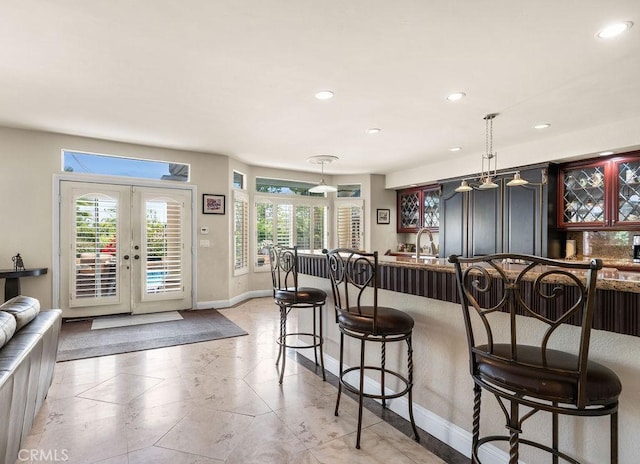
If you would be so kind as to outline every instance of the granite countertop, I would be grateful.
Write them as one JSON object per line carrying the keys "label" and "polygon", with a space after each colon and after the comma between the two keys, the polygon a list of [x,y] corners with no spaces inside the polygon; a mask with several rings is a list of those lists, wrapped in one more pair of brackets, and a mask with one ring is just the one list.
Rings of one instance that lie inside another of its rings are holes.
{"label": "granite countertop", "polygon": [[[609,267],[613,263],[605,261],[605,267],[598,272],[597,288],[627,292],[640,293],[640,265],[638,265],[638,271],[619,270],[614,267]],[[449,263],[448,258],[436,258],[432,257],[418,258],[407,256],[390,256],[379,256],[379,262],[384,265],[417,268],[443,272],[454,273],[454,268],[453,264]]]}
{"label": "granite countertop", "polygon": [[[603,259],[604,265],[603,269],[598,272],[597,288],[605,290],[612,290],[624,292],[640,293],[640,263],[633,263],[632,259],[626,260],[611,260]],[[448,261],[448,258],[432,257],[425,257],[417,258],[413,257],[408,253],[389,255],[379,255],[379,263],[382,265],[398,267],[423,269],[447,273],[455,273],[454,265]],[[302,255],[325,256],[321,253],[318,253],[298,252]],[[587,262],[590,258],[584,258],[579,260]],[[616,265],[624,268],[625,270],[617,269]],[[519,270],[514,267],[514,271]],[[631,269],[637,269],[637,271]]]}

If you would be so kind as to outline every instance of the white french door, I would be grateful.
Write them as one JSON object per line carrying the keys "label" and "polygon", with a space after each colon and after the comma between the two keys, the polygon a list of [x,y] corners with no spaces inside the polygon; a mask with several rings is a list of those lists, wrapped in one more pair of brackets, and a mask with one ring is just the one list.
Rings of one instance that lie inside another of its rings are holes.
{"label": "white french door", "polygon": [[186,190],[63,181],[61,185],[60,220],[60,300],[64,317],[81,317],[125,313],[147,313],[191,308],[191,292],[192,285],[191,268],[191,190]]}

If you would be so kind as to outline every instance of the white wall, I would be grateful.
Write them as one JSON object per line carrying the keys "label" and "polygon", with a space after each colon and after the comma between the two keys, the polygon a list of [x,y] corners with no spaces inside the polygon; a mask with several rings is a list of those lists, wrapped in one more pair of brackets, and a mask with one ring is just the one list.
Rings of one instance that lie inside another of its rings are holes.
{"label": "white wall", "polygon": [[[40,300],[43,308],[52,308],[53,238],[53,220],[56,208],[53,199],[53,175],[61,173],[61,150],[66,149],[140,158],[191,163],[191,184],[197,186],[197,227],[208,226],[211,232],[207,237],[212,245],[208,248],[198,248],[197,265],[198,278],[197,283],[199,301],[228,299],[230,268],[229,228],[230,224],[229,202],[230,182],[227,157],[215,155],[126,144],[109,141],[39,132],[4,128],[0,128],[0,212],[4,218],[0,241],[0,268],[12,268],[11,256],[20,251],[27,267],[49,267],[49,273],[45,276],[20,279],[22,293],[36,297]],[[202,215],[202,192],[227,195],[227,215]],[[4,291],[4,281],[0,281],[0,291]],[[197,234],[196,245],[201,236]]]}
{"label": "white wall", "polygon": [[[250,166],[227,156],[151,147],[73,136],[0,127],[0,212],[4,220],[0,235],[0,269],[12,269],[11,257],[20,252],[27,267],[48,267],[48,275],[21,279],[21,292],[40,299],[43,309],[54,306],[53,297],[53,222],[57,207],[53,199],[54,175],[61,173],[61,150],[65,149],[137,158],[182,162],[191,164],[191,184],[196,186],[196,232],[197,304],[199,308],[227,306],[245,297],[271,289],[270,274],[266,272],[254,273],[252,265],[248,274],[233,276],[231,259],[232,253],[232,218],[233,196],[232,181],[233,169],[246,174],[252,216],[256,176],[317,182],[319,173],[293,171]],[[392,209],[392,220],[395,221],[395,191],[383,191],[384,178],[380,176],[359,175],[355,176],[324,176],[329,183],[362,183],[366,212],[365,237],[367,248],[383,250],[390,247],[385,243],[395,243],[395,223],[383,227],[375,225],[375,207],[387,207]],[[226,215],[202,215],[202,197],[205,193],[226,195]],[[254,223],[250,217],[250,263],[254,260],[253,251]],[[209,240],[210,247],[199,247],[200,239]],[[209,235],[201,235],[199,231],[204,226],[209,228]],[[0,280],[0,292],[4,292],[4,280]],[[132,179],[123,179],[127,184]]]}

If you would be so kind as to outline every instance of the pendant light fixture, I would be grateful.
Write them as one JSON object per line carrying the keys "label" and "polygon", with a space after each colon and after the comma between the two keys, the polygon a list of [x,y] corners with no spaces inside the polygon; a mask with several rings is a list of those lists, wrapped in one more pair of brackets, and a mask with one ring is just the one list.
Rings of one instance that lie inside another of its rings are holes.
{"label": "pendant light fixture", "polygon": [[[483,118],[485,121],[485,152],[482,156],[482,169],[480,174],[470,178],[478,179],[478,183],[473,186],[468,183],[467,179],[463,179],[460,186],[455,189],[456,192],[467,192],[476,188],[480,190],[486,190],[500,187],[495,181],[498,175],[497,170],[497,154],[493,150],[493,121],[499,113],[490,113]],[[530,182],[522,178],[519,171],[510,171],[502,174],[509,174],[514,173],[514,178],[505,184],[510,187],[526,185]]]}
{"label": "pendant light fixture", "polygon": [[309,193],[327,193],[336,192],[337,188],[333,186],[326,184],[324,177],[324,164],[327,163],[327,164],[332,162],[338,160],[338,156],[328,155],[316,155],[316,156],[309,157],[307,161],[313,164],[321,164],[321,179],[319,183],[315,186],[309,189]]}
{"label": "pendant light fixture", "polygon": [[485,153],[482,157],[482,170],[480,178],[480,185],[478,188],[483,190],[496,188],[499,186],[492,180],[496,177],[497,169],[497,153],[493,153],[493,119],[499,114],[495,113],[485,115]]}

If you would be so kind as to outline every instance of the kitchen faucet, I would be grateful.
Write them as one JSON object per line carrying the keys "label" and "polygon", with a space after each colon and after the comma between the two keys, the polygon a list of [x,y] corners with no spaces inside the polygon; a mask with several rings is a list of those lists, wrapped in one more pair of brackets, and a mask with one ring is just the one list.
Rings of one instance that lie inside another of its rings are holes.
{"label": "kitchen faucet", "polygon": [[426,232],[429,236],[430,240],[430,250],[432,256],[436,256],[435,247],[433,240],[433,236],[431,232],[428,228],[424,227],[417,232],[416,239],[415,250],[416,248],[416,258],[420,258],[420,254],[421,250],[420,241],[422,234]]}

